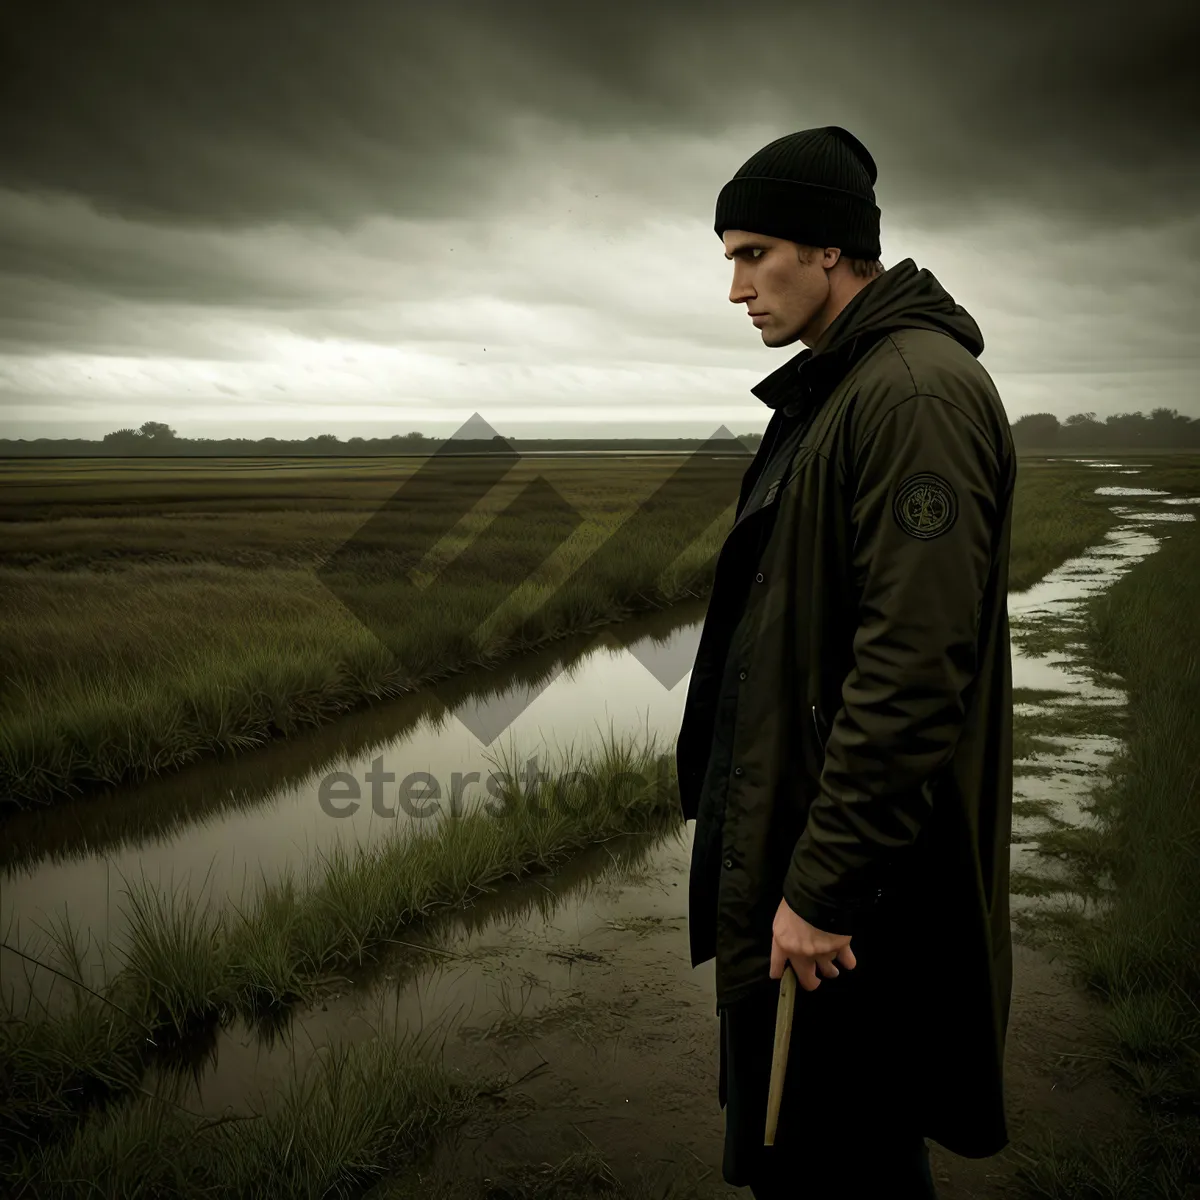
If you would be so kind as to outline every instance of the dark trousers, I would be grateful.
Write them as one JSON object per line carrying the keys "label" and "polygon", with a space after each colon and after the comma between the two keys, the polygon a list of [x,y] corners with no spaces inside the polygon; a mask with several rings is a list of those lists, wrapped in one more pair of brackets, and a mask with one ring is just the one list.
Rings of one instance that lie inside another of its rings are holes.
{"label": "dark trousers", "polygon": [[774,1146],[764,1147],[764,1131],[779,982],[721,1010],[720,1100],[726,1116],[723,1174],[727,1184],[750,1187],[755,1200],[800,1200],[823,1195],[870,1200],[937,1200],[925,1140],[898,1095],[894,1064],[880,1063],[882,1039],[855,1035],[854,1005],[847,991],[835,991],[848,972],[823,982],[812,994],[798,988],[784,1092]]}

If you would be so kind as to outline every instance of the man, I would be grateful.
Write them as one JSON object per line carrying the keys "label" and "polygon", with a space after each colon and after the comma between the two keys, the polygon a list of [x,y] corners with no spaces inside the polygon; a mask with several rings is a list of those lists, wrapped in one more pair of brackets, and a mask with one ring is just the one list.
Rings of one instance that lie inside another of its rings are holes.
{"label": "man", "polygon": [[[886,271],[881,267],[875,165],[864,145],[842,128],[825,126],[779,138],[748,160],[718,196],[715,228],[735,266],[730,302],[746,305],[767,346],[809,346],[751,389],[774,413],[743,483],[736,518],[720,554],[676,749],[682,808],[695,825],[690,887],[692,964],[714,958],[721,1037],[720,1101],[726,1112],[724,1179],[761,1197],[820,1195],[895,1199],[934,1196],[925,1137],[969,1158],[995,1154],[1007,1144],[1002,1072],[1012,976],[1008,900],[1011,805],[1011,669],[1006,597],[1015,458],[1008,420],[990,377],[976,360],[984,345],[978,327],[929,272],[906,260]],[[788,961],[799,981],[776,1144],[764,1148],[764,1125],[779,982]]]}

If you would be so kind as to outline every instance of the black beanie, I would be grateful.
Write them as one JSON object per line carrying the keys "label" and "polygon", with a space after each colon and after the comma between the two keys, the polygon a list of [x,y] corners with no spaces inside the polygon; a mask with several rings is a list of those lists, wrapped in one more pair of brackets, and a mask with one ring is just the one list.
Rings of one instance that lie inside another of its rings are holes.
{"label": "black beanie", "polygon": [[796,132],[771,142],[749,159],[720,191],[716,206],[715,230],[719,238],[731,227],[816,247],[839,247],[844,257],[877,260],[881,252],[879,238],[880,214],[872,189],[878,173],[871,155],[857,138],[841,127],[829,126]]}

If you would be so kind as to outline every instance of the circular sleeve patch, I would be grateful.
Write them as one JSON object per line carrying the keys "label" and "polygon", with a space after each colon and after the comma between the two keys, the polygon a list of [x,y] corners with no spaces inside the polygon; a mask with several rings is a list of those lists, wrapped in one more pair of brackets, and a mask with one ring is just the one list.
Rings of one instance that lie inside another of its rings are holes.
{"label": "circular sleeve patch", "polygon": [[951,485],[943,478],[933,473],[921,473],[910,476],[901,482],[897,490],[893,509],[896,521],[905,532],[917,538],[928,539],[945,533],[952,527],[957,515],[957,498]]}

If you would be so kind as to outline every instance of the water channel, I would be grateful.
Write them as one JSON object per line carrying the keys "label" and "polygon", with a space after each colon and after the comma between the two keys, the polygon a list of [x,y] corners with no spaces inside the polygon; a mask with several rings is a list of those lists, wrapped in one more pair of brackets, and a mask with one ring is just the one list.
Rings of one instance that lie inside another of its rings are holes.
{"label": "water channel", "polygon": [[[121,936],[121,877],[207,897],[246,897],[261,881],[300,868],[339,839],[365,840],[384,835],[408,816],[394,798],[401,779],[425,771],[439,782],[446,811],[454,773],[487,779],[499,741],[514,747],[513,761],[552,763],[563,748],[587,749],[600,730],[637,738],[654,735],[663,749],[673,748],[706,604],[699,601],[571,638],[485,676],[460,675],[431,690],[355,714],[302,738],[269,745],[227,762],[205,763],[164,779],[18,816],[7,822],[0,858],[0,925],[7,940],[39,954],[38,925],[63,910],[91,940],[90,963],[99,970],[105,945]],[[487,896],[440,931],[436,950],[386,961],[338,998],[296,1013],[290,1035],[275,1039],[243,1025],[223,1030],[192,1073],[187,1106],[207,1112],[244,1109],[259,1090],[300,1074],[319,1047],[384,1032],[395,1034],[437,1027],[464,1065],[478,1066],[481,1052],[495,1054],[516,1021],[579,1015],[579,969],[589,963],[609,964],[613,1003],[633,1003],[651,971],[662,970],[664,935],[673,948],[669,973],[693,974],[685,959],[687,876],[692,825],[662,839],[593,847],[562,871]],[[1048,655],[1029,651],[1040,631],[1078,628],[1084,602],[1159,547],[1164,523],[1196,520],[1184,507],[1200,501],[1145,488],[1101,486],[1096,493],[1117,498],[1119,523],[1100,544],[1009,599],[1014,688],[1054,693],[1049,699],[1015,704],[1015,717],[1052,724],[1063,712],[1125,703],[1120,681],[1093,672],[1074,641]],[[1038,736],[1056,748],[1016,763],[1015,799],[1047,801],[1049,815],[1017,816],[1013,824],[1012,869],[1054,876],[1059,864],[1037,853],[1036,836],[1058,821],[1087,823],[1085,800],[1119,743],[1100,735]],[[321,784],[338,771],[363,782],[373,768],[395,773],[386,794],[397,815],[380,817],[361,783],[363,802],[351,816],[333,816],[321,805]],[[1089,903],[1063,894],[1012,897],[1014,912],[1042,904]],[[463,787],[463,804],[487,797],[481,782]],[[597,1088],[625,1087],[613,1070],[597,1075]],[[1091,462],[1093,468],[1136,473],[1136,466]]]}

